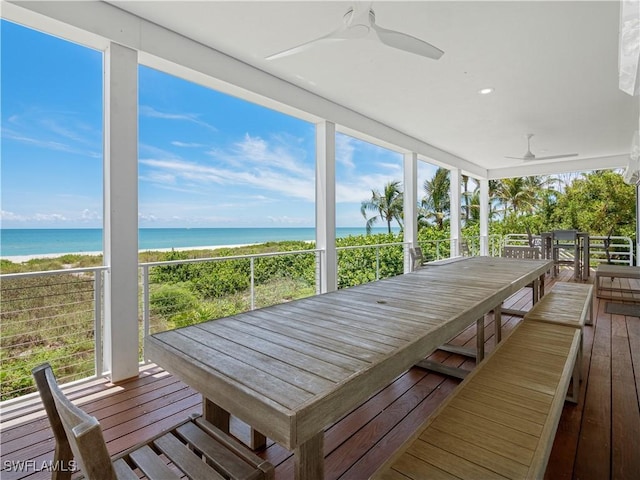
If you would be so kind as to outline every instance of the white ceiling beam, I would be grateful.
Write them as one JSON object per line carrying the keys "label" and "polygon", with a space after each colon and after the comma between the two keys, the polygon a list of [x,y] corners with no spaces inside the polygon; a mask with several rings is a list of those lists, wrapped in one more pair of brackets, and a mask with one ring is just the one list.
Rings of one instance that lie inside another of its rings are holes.
{"label": "white ceiling beam", "polygon": [[508,167],[488,170],[488,179],[514,178],[519,177],[539,175],[549,175],[582,171],[623,168],[627,166],[629,158],[628,154],[564,161],[532,163],[526,163],[513,167]]}
{"label": "white ceiling beam", "polygon": [[[13,5],[49,18],[33,24],[33,15],[26,25],[82,43],[77,30],[85,31],[139,51],[141,61],[153,65],[154,57],[167,68],[172,62],[183,78],[198,82],[202,82],[202,74],[225,83],[229,93],[289,114],[292,108],[316,117],[317,121],[328,120],[355,133],[359,132],[371,141],[378,139],[384,143],[397,146],[400,151],[413,152],[453,168],[458,168],[481,177],[486,177],[486,169],[446,151],[410,136],[386,125],[292,84],[236,59],[164,28],[128,13],[105,2],[81,2],[13,1]],[[5,17],[20,22],[19,17],[26,18],[30,15],[17,13],[15,8],[9,8]],[[74,28],[52,26],[51,18]],[[190,72],[199,72],[195,76]]]}

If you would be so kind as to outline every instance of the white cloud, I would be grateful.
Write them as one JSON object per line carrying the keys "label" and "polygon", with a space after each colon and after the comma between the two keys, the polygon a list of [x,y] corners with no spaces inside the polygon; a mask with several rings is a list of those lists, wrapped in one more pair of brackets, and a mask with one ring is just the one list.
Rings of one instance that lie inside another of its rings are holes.
{"label": "white cloud", "polygon": [[27,218],[23,216],[10,211],[0,210],[0,220],[5,221],[19,221],[21,222],[27,220]]}
{"label": "white cloud", "polygon": [[190,113],[173,113],[161,112],[150,106],[144,105],[139,106],[139,113],[144,116],[153,118],[157,118],[171,120],[187,121],[203,127],[215,132],[219,131],[216,127],[199,119],[200,114]]}
{"label": "white cloud", "polygon": [[196,148],[203,147],[206,145],[198,143],[190,142],[172,141],[171,144],[178,147],[187,148]]}
{"label": "white cloud", "polygon": [[41,213],[37,213],[28,219],[33,220],[39,222],[53,222],[55,223],[60,222],[65,222],[69,219],[62,214],[51,213],[45,214]]}
{"label": "white cloud", "polygon": [[356,140],[352,137],[338,133],[335,138],[336,142],[335,148],[336,162],[343,165],[348,168],[351,169],[355,168],[353,157],[355,149]]}
{"label": "white cloud", "polygon": [[2,137],[8,140],[11,140],[35,146],[41,148],[58,151],[88,156],[94,158],[102,158],[102,154],[98,152],[80,149],[74,147],[68,144],[53,140],[48,140],[22,134],[13,130],[4,128],[2,131]]}
{"label": "white cloud", "polygon": [[267,216],[267,220],[272,223],[282,225],[308,225],[311,219],[304,217],[291,217],[284,215],[286,216],[277,216],[279,217],[271,216]]}
{"label": "white cloud", "polygon": [[197,185],[217,184],[226,186],[233,185],[274,192],[286,198],[295,198],[313,202],[315,198],[315,171],[302,162],[304,154],[296,145],[283,143],[283,137],[274,137],[275,141],[269,141],[257,136],[246,134],[242,140],[235,143],[228,149],[219,149],[207,153],[214,158],[215,164],[206,164],[189,161],[173,156],[173,158],[148,158],[139,160],[141,164],[150,168],[150,172],[143,175],[141,179],[161,184],[174,184],[179,187],[181,182],[188,182]]}
{"label": "white cloud", "polygon": [[90,209],[85,209],[80,213],[80,218],[84,221],[88,221],[97,220],[101,219],[101,215],[98,212],[89,210]]}

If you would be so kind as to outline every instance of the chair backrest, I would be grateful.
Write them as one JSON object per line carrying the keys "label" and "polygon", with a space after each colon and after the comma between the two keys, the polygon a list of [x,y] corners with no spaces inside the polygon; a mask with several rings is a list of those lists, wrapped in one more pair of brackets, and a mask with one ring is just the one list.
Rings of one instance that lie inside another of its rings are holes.
{"label": "chair backrest", "polygon": [[465,257],[470,256],[471,256],[471,254],[469,246],[467,239],[461,237],[460,242],[460,247],[459,251],[460,255]]}
{"label": "chair backrest", "polygon": [[418,246],[414,247],[410,247],[409,251],[410,253],[410,257],[412,262],[413,270],[420,268],[424,262],[424,258],[422,248]]}
{"label": "chair backrest", "polygon": [[512,246],[505,246],[503,249],[502,256],[506,258],[527,259],[540,259],[540,250],[536,247]]}
{"label": "chair backrest", "polygon": [[575,242],[577,238],[577,230],[556,230],[552,232],[554,241],[568,242]]}
{"label": "chair backrest", "polygon": [[96,418],[86,413],[72,403],[59,388],[50,365],[46,363],[33,369],[32,371],[56,440],[54,463],[59,469],[53,472],[52,479],[57,480],[71,478],[75,460],[87,479],[116,480],[116,475],[106,445],[99,422]]}

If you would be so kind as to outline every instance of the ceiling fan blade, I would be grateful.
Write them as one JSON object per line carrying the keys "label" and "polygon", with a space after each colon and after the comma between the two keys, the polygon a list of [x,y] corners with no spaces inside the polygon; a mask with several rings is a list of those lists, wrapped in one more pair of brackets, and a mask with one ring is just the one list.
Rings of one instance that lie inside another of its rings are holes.
{"label": "ceiling fan blade", "polygon": [[265,60],[273,60],[296,54],[306,50],[314,46],[315,44],[336,41],[341,41],[346,39],[346,27],[342,24],[339,28],[326,35],[309,41],[299,45],[276,53],[266,57]]}
{"label": "ceiling fan blade", "polygon": [[503,158],[512,159],[521,160],[525,160],[525,158],[523,157],[516,157],[510,156],[506,156]]}
{"label": "ceiling fan blade", "polygon": [[570,154],[566,154],[549,156],[541,157],[537,157],[530,159],[523,159],[526,160],[547,160],[565,158],[578,156],[580,154],[576,153],[572,153]]}
{"label": "ceiling fan blade", "polygon": [[392,30],[383,28],[372,22],[371,27],[375,32],[382,43],[394,48],[418,55],[428,58],[437,60],[445,53],[436,47],[413,36]]}

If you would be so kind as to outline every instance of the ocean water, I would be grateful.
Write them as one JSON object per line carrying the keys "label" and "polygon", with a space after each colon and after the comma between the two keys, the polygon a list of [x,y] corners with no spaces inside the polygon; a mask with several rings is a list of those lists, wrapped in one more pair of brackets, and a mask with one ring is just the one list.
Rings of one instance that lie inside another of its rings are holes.
{"label": "ocean water", "polygon": [[[299,240],[313,240],[315,236],[315,228],[144,228],[139,230],[139,249],[144,250],[231,245],[259,243],[270,241]],[[0,229],[0,257],[65,253],[102,252],[102,229]],[[335,232],[338,238],[365,233],[365,227],[338,227]],[[374,228],[372,233],[386,233],[386,228]],[[397,228],[393,230],[397,234]]]}

